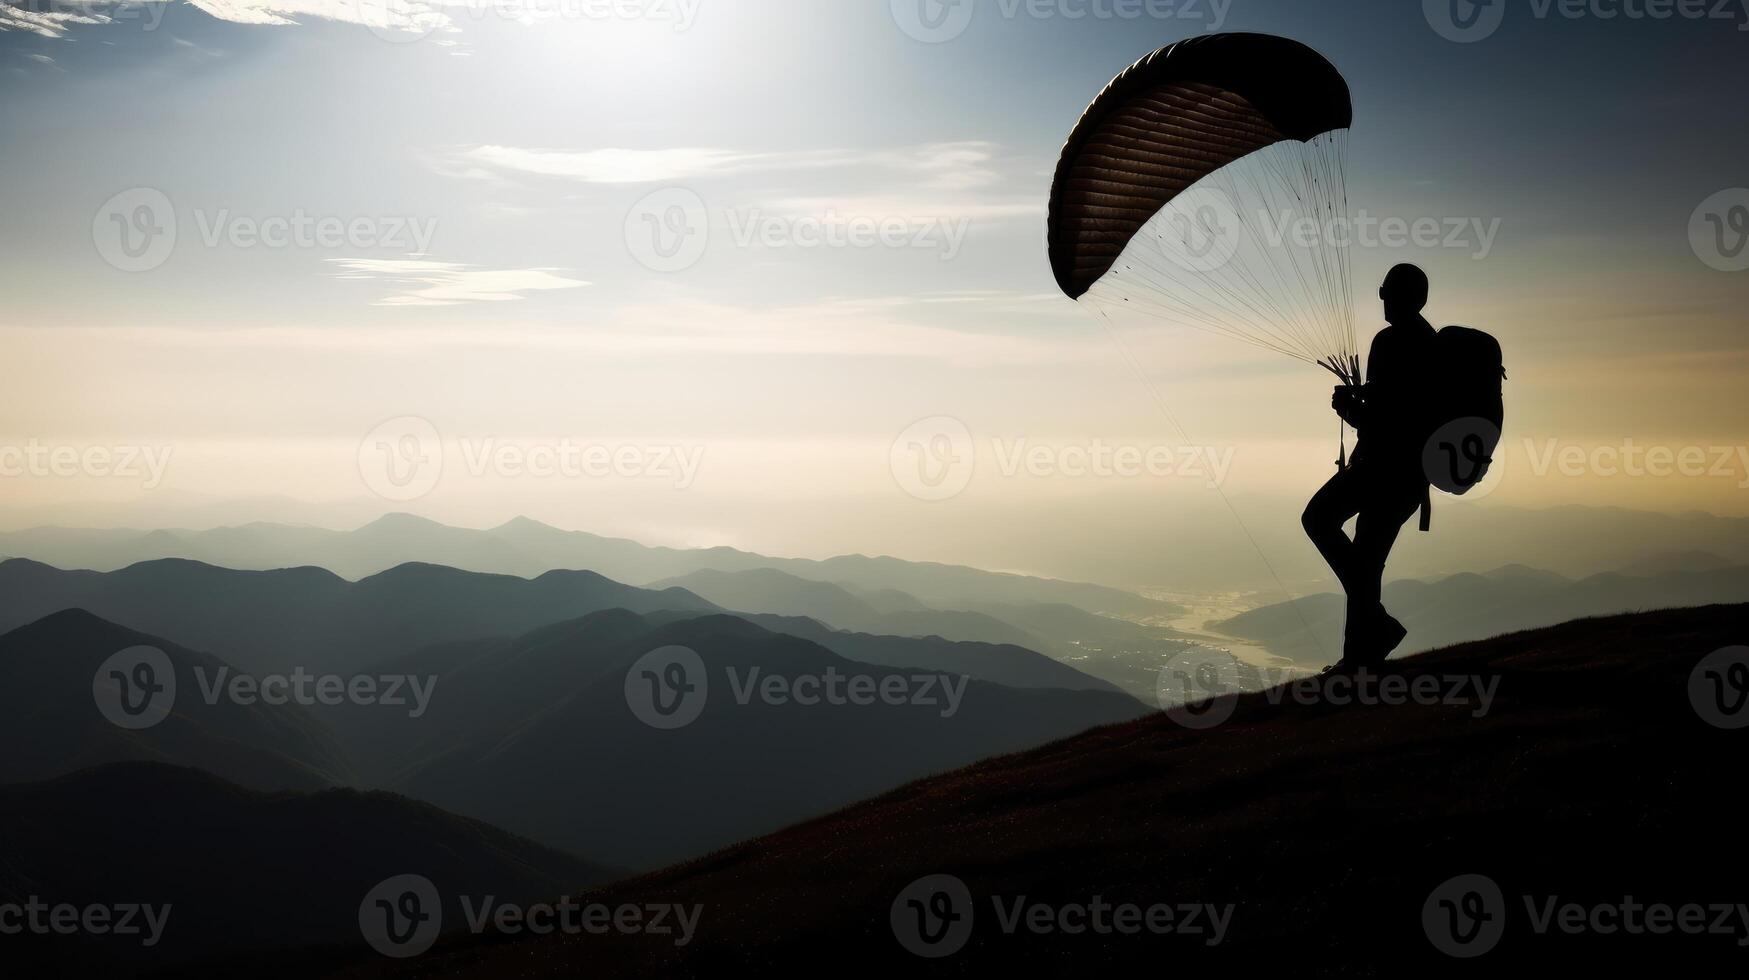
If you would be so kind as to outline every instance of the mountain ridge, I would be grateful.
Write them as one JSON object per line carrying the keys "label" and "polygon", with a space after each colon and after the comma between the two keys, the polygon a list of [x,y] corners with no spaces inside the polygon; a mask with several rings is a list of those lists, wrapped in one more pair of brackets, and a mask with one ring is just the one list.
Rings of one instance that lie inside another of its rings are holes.
{"label": "mountain ridge", "polygon": [[681,589],[654,592],[616,582],[593,571],[552,570],[535,578],[461,570],[428,563],[406,563],[354,582],[315,566],[268,570],[228,569],[189,559],[161,559],[133,564],[115,571],[64,570],[27,559],[0,560],[0,633],[64,608],[86,608],[105,619],[197,648],[222,649],[234,667],[252,673],[287,673],[299,666],[315,672],[350,671],[435,643],[519,633],[550,623],[609,608],[711,612],[719,607]]}
{"label": "mountain ridge", "polygon": [[822,559],[771,557],[727,547],[688,549],[644,545],[629,539],[557,528],[521,517],[484,530],[453,527],[413,515],[389,513],[350,531],[263,522],[198,530],[81,529],[46,526],[0,533],[0,555],[34,558],[58,565],[114,569],[148,558],[183,557],[237,569],[313,564],[354,580],[408,561],[420,560],[475,571],[533,575],[555,568],[590,568],[616,581],[641,585],[707,568],[731,571],[776,567],[806,579],[829,582],[854,581],[869,588],[894,587],[915,592],[920,581],[932,605],[955,608],[969,602],[1048,598],[1120,613],[1159,611],[1161,604],[1115,587],[883,556],[843,555]]}
{"label": "mountain ridge", "polygon": [[[209,704],[201,697],[202,676],[214,684],[235,667],[222,658],[110,622],[84,609],[63,609],[0,635],[0,743],[9,747],[0,757],[0,783],[40,780],[92,765],[128,760],[155,760],[200,766],[238,783],[263,790],[316,789],[349,781],[353,774],[345,753],[319,719],[298,704],[239,704],[222,697]],[[174,711],[142,730],[124,730],[102,714],[92,691],[97,672],[117,652],[139,645],[159,650],[173,673]]]}

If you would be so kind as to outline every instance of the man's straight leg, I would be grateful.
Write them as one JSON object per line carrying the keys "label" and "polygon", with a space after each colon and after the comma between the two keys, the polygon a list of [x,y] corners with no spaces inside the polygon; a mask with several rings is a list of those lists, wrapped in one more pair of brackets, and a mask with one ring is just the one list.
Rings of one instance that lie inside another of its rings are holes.
{"label": "man's straight leg", "polygon": [[1373,628],[1381,624],[1388,625],[1382,603],[1382,578],[1389,555],[1405,523],[1419,507],[1421,494],[1418,488],[1394,484],[1373,488],[1359,512],[1351,554],[1351,577],[1346,583],[1349,635],[1364,646],[1371,643]]}

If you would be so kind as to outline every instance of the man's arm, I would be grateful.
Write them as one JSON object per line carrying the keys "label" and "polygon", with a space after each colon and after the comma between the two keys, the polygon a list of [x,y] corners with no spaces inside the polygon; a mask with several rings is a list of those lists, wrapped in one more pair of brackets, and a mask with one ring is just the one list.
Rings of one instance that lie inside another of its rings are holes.
{"label": "man's arm", "polygon": [[1334,390],[1332,398],[1332,407],[1343,421],[1352,427],[1359,428],[1356,419],[1362,409],[1361,399],[1362,395],[1360,387],[1345,384],[1337,386]]}
{"label": "man's arm", "polygon": [[1367,383],[1359,386],[1339,386],[1333,396],[1332,405],[1342,419],[1359,432],[1365,429],[1376,417],[1379,406],[1369,402],[1369,398],[1381,390],[1377,385],[1382,367],[1388,380],[1391,373],[1389,365],[1389,343],[1386,339],[1387,328],[1374,337],[1367,359]]}

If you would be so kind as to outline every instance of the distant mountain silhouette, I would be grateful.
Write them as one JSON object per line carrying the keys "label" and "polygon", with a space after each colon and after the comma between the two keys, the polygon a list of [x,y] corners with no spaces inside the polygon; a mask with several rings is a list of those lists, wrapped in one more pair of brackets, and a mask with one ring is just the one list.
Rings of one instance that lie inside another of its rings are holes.
{"label": "distant mountain silhouette", "polygon": [[[210,705],[201,697],[197,667],[214,683],[226,662],[160,638],[118,626],[82,610],[66,610],[0,635],[0,783],[47,779],[99,764],[130,760],[149,760],[202,768],[244,785],[264,789],[314,789],[348,781],[352,774],[341,748],[313,715],[297,705],[239,704],[225,697]],[[163,650],[176,674],[175,710],[157,724],[138,730],[125,730],[103,717],[94,699],[93,682],[100,665],[117,652],[141,644]]]}
{"label": "distant mountain silhouette", "polygon": [[[732,572],[706,569],[662,581],[659,585],[685,588],[724,608],[742,612],[811,617],[840,629],[859,629],[879,619],[882,613],[868,602],[835,584],[804,579],[769,567]],[[912,597],[913,608],[921,610],[922,604]]]}
{"label": "distant mountain silhouette", "polygon": [[[1086,645],[1113,646],[1134,646],[1183,637],[1172,630],[1090,612],[1066,603],[1031,602],[1027,603],[979,603],[967,608],[1013,624],[1044,640],[1047,652],[1067,654],[1084,653]],[[1163,617],[1176,608],[1164,604],[1153,616]]]}
{"label": "distant mountain silhouette", "polygon": [[[851,661],[893,667],[911,667],[949,671],[1012,687],[1118,691],[1118,686],[1031,649],[1012,645],[950,640],[939,636],[889,636],[834,629],[807,617],[736,614],[771,631],[808,639]],[[649,617],[658,620],[662,613]]]}
{"label": "distant mountain silhouette", "polygon": [[917,597],[897,589],[865,588],[849,584],[839,586],[860,599],[879,612],[901,612],[922,611],[930,608]]}
{"label": "distant mountain silhouette", "polygon": [[198,648],[222,651],[240,670],[283,673],[299,666],[316,671],[359,670],[376,661],[433,644],[472,638],[513,636],[550,623],[605,609],[715,611],[715,605],[682,590],[651,591],[629,587],[588,571],[553,571],[530,580],[412,563],[351,583],[325,570],[307,567],[264,571],[237,571],[185,560],[150,561],[112,572],[66,571],[26,560],[0,561],[0,631],[65,608],[85,608],[106,619]]}
{"label": "distant mountain silhouette", "polygon": [[[1000,622],[1015,639],[1005,642],[1045,653],[1065,665],[1152,704],[1156,697],[1160,667],[1192,649],[1208,646],[1210,639],[1192,636],[1164,624],[1182,611],[1177,605],[1162,603],[1140,622],[1094,613],[1064,602],[1025,602],[1021,603],[972,603],[964,611],[923,613],[931,619],[906,619],[904,609],[887,613],[879,625],[864,632],[938,633],[943,636],[966,635],[966,630],[953,630],[954,621],[943,617],[958,617],[975,631],[981,617]],[[887,601],[896,603],[899,593],[884,593]]]}
{"label": "distant mountain silhouette", "polygon": [[[707,851],[897,786],[910,779],[1085,729],[1144,715],[1149,706],[1109,690],[1020,689],[974,680],[964,683],[963,700],[952,712],[939,683],[924,691],[936,704],[773,704],[760,695],[738,704],[735,683],[747,684],[755,667],[761,679],[862,675],[876,680],[905,678],[916,671],[854,663],[817,644],[725,615],[676,620],[611,611],[544,628],[488,653],[477,653],[442,679],[447,693],[417,725],[395,724],[405,735],[403,773],[391,784],[402,792],[622,866],[649,867]],[[634,715],[626,694],[626,672],[646,652],[673,644],[696,650],[708,673],[708,695],[697,721],[676,730],[656,730]],[[376,743],[394,744],[395,733],[378,733]]]}
{"label": "distant mountain silhouette", "polygon": [[554,569],[589,569],[620,582],[646,584],[706,569],[729,571],[775,568],[804,579],[845,585],[872,591],[895,590],[915,596],[937,609],[961,609],[978,602],[1062,601],[1095,611],[1122,614],[1153,614],[1163,605],[1119,589],[954,566],[854,555],[823,560],[774,558],[728,548],[678,549],[646,546],[633,541],[559,529],[522,517],[488,530],[454,528],[409,515],[391,514],[351,532],[299,526],[261,523],[199,531],[88,530],[51,527],[0,533],[0,556],[30,558],[60,567],[111,570],[154,559],[186,558],[224,567],[259,570],[303,566],[324,567],[345,578],[362,578],[411,561],[469,570],[532,577]]}
{"label": "distant mountain silhouette", "polygon": [[[192,961],[322,944],[369,954],[361,938],[358,909],[369,889],[390,876],[412,873],[428,877],[445,897],[444,922],[453,925],[464,921],[457,895],[494,895],[505,901],[546,900],[617,877],[618,872],[422,804],[388,794],[337,790],[301,795],[255,793],[196,770],[148,763],[127,763],[95,768],[46,782],[0,786],[0,903],[24,901],[34,895],[60,903],[147,903],[172,906],[160,944],[150,950],[116,936],[111,945],[69,937],[4,936],[8,975],[80,977],[181,967]],[[214,971],[231,977],[287,969],[296,956],[276,955],[256,968]]]}
{"label": "distant mountain silhouette", "polygon": [[[1749,566],[1703,571],[1670,571],[1643,577],[1608,572],[1574,582],[1555,573],[1512,565],[1486,574],[1463,574],[1431,582],[1406,580],[1390,583],[1384,590],[1386,604],[1411,632],[1403,648],[1410,652],[1588,617],[1648,609],[1749,601]],[[1211,626],[1225,633],[1267,646],[1275,654],[1304,661],[1316,661],[1341,645],[1342,605],[1339,595],[1320,594],[1256,609]]]}
{"label": "distant mountain silhouette", "polygon": [[[1145,975],[1162,967],[1233,974],[1443,976],[1466,964],[1435,951],[1422,918],[1436,888],[1460,874],[1488,875],[1502,890],[1507,921],[1499,946],[1479,964],[1539,961],[1616,976],[1684,964],[1735,963],[1737,935],[1538,935],[1528,923],[1524,897],[1584,903],[1737,903],[1749,860],[1737,846],[1742,738],[1703,723],[1690,705],[1689,676],[1701,656],[1749,636],[1749,606],[1738,605],[1587,620],[1422,655],[1388,668],[1408,678],[1431,677],[1444,692],[1460,677],[1498,680],[1492,709],[1478,717],[1476,702],[1353,706],[1247,694],[1214,730],[1191,730],[1160,714],[946,773],[700,860],[596,890],[589,900],[703,902],[709,910],[697,939],[681,950],[625,935],[584,943],[535,938],[500,945],[468,939],[419,963],[419,975],[450,977],[620,975],[798,974],[830,962],[834,976],[934,976]],[[1035,903],[1234,904],[1225,942],[1210,949],[1199,936],[1004,933],[993,900]],[[921,959],[904,950],[888,926],[902,889],[938,873],[964,882],[975,912],[965,948],[942,959]],[[359,974],[410,975],[371,962]]]}
{"label": "distant mountain silhouette", "polygon": [[369,784],[392,787],[437,758],[466,743],[492,744],[546,709],[597,683],[623,684],[623,665],[619,660],[629,648],[641,654],[655,648],[643,644],[653,625],[641,615],[617,609],[548,625],[518,637],[483,639],[433,645],[376,665],[379,671],[439,677],[439,691],[423,718],[372,710],[369,706],[341,706],[325,715],[354,755]]}
{"label": "distant mountain silhouette", "polygon": [[[392,788],[622,866],[652,866],[807,817],[923,774],[1148,712],[1148,706],[1041,654],[1015,647],[834,633],[811,621],[786,621],[773,631],[729,615],[664,611],[647,616],[614,608],[507,639],[486,637],[444,642],[369,664],[369,674],[408,674],[437,682],[425,710],[350,702],[299,707],[242,706],[228,697],[205,700],[225,663],[162,638],[117,626],[81,610],[62,611],[0,637],[0,737],[15,748],[0,756],[0,780],[45,779],[104,762],[143,759],[198,766],[252,787],[301,789],[346,784]],[[626,695],[627,670],[645,653],[671,644],[695,648],[710,668],[711,699],[703,717],[684,731],[660,731],[635,718]],[[124,730],[102,716],[92,693],[93,675],[110,654],[139,644],[163,649],[176,673],[175,708],[163,722],[139,731]],[[932,704],[767,704],[762,696],[737,705],[730,667],[749,685],[758,679],[865,675],[871,682],[928,674]],[[428,602],[395,603],[375,594],[354,606],[346,598],[366,580],[298,623],[294,603],[267,606],[293,641],[330,644],[354,657],[399,643],[359,645],[331,632],[371,609],[403,622],[418,616],[444,619]],[[264,595],[223,585],[237,581],[339,582],[322,572],[236,573],[175,561],[169,567],[252,601],[225,606],[217,624],[201,620],[199,603],[172,612],[193,627],[214,633]],[[858,663],[790,633],[800,632],[890,663]],[[14,562],[1,567],[38,586],[63,574]],[[499,577],[410,568],[443,580]],[[964,684],[962,704],[947,701],[949,684]],[[111,576],[75,573],[87,585]],[[456,599],[486,609],[488,598]]]}
{"label": "distant mountain silhouette", "polygon": [[1631,562],[1616,570],[1621,574],[1636,577],[1647,577],[1676,572],[1698,572],[1723,570],[1738,564],[1711,552],[1696,550],[1655,553]]}
{"label": "distant mountain silhouette", "polygon": [[[616,683],[623,679],[605,674],[603,665],[625,649],[650,650],[639,645],[651,631],[698,614],[665,612],[640,615],[614,610],[543,628],[514,639],[482,639],[435,645],[376,665],[377,671],[441,677],[443,698],[425,718],[414,719],[368,707],[336,706],[321,714],[351,752],[351,759],[367,784],[389,785],[431,752],[463,737],[488,738],[583,686],[607,679]],[[774,633],[801,637],[856,663],[959,674],[1011,687],[1118,693],[1117,687],[1025,648],[924,638],[888,637],[837,631],[806,618],[737,614],[741,618]]]}
{"label": "distant mountain silhouette", "polygon": [[838,585],[804,579],[776,569],[752,569],[738,572],[703,570],[652,584],[654,588],[682,587],[724,608],[739,612],[808,617],[840,629],[892,636],[938,636],[948,639],[1039,648],[1045,645],[1038,636],[982,612],[932,609],[905,593],[888,589],[877,593],[889,608],[882,610]]}

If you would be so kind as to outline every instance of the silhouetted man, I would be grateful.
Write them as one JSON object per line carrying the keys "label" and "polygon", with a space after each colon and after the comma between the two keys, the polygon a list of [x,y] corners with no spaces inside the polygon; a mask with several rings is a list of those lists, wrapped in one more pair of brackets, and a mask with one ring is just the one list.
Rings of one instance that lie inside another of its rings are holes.
{"label": "silhouetted man", "polygon": [[[1422,315],[1430,287],[1425,272],[1407,263],[1392,268],[1380,290],[1388,326],[1374,338],[1367,361],[1365,385],[1336,387],[1332,402],[1337,413],[1358,432],[1358,440],[1349,465],[1332,478],[1312,497],[1301,519],[1305,529],[1348,593],[1342,669],[1356,669],[1382,662],[1406,637],[1406,629],[1385,611],[1380,600],[1384,566],[1403,524],[1421,507],[1429,492],[1421,455],[1428,435],[1429,393],[1435,389],[1439,370],[1434,357],[1436,331]],[[1349,518],[1357,518],[1353,540],[1342,531]]]}

